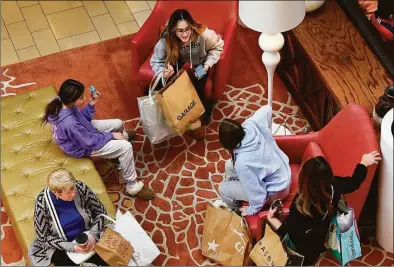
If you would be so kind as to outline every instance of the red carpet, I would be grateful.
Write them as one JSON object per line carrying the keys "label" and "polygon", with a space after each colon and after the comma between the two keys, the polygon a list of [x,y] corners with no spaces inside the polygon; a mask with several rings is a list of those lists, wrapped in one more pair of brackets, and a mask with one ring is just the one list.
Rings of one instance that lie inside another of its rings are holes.
{"label": "red carpet", "polygon": [[[38,84],[16,89],[7,88],[7,93],[20,93],[53,84],[58,87],[64,79],[73,78],[82,81],[85,85],[92,84],[104,95],[98,107],[97,118],[109,118],[118,117],[137,127],[138,136],[133,144],[139,177],[156,191],[157,197],[151,202],[135,200],[124,194],[122,186],[115,184],[107,184],[107,188],[112,199],[119,209],[131,211],[156,243],[162,252],[153,265],[212,265],[200,254],[200,243],[205,209],[209,202],[217,197],[217,188],[224,172],[224,161],[230,157],[221,147],[218,141],[217,127],[220,120],[225,117],[236,118],[242,120],[250,115],[266,101],[266,73],[260,61],[261,53],[257,43],[258,34],[241,28],[238,47],[234,56],[234,67],[223,99],[216,104],[205,142],[196,142],[186,134],[158,145],[151,145],[143,133],[138,117],[136,97],[142,95],[143,89],[131,83],[129,73],[131,57],[129,47],[131,36],[122,37],[2,68],[2,73],[8,68],[7,75],[16,77],[12,85],[34,82]],[[2,207],[1,264],[6,265],[23,264],[22,256],[5,213]],[[274,120],[280,123],[287,114],[295,113],[301,116],[296,105],[280,80],[276,76],[274,86]],[[355,260],[355,264],[375,265],[379,264],[392,265],[393,255],[385,252],[377,246],[375,241],[365,238],[363,262]],[[305,120],[298,118],[288,119],[288,127],[295,133],[300,132],[304,125],[309,126]],[[329,258],[321,261],[321,265],[334,265]],[[2,76],[2,81],[9,79]]]}

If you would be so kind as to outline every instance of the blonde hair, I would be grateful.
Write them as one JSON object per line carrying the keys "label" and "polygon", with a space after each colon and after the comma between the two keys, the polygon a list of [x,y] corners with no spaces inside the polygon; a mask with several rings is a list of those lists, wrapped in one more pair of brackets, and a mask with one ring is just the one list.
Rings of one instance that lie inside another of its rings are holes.
{"label": "blonde hair", "polygon": [[61,168],[51,172],[48,176],[47,181],[49,189],[53,192],[56,192],[61,193],[66,190],[72,189],[75,187],[76,181],[76,180],[70,171],[69,171],[65,169]]}

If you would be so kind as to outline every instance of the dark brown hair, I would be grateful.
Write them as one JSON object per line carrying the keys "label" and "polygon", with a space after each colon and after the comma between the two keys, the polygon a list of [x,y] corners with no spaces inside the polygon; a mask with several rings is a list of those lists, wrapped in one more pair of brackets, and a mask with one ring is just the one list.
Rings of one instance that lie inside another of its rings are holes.
{"label": "dark brown hair", "polygon": [[161,36],[165,38],[166,42],[166,55],[165,64],[175,65],[178,59],[180,51],[180,46],[181,42],[179,38],[177,37],[176,32],[176,27],[178,22],[183,20],[187,22],[187,23],[192,29],[191,40],[194,41],[205,31],[206,26],[196,22],[192,17],[188,11],[184,9],[176,9],[172,14],[166,26],[161,34]]}
{"label": "dark brown hair", "polygon": [[60,111],[63,107],[63,104],[68,105],[73,103],[81,97],[84,93],[85,88],[83,84],[78,81],[72,79],[68,79],[63,82],[58,92],[58,96],[51,101],[46,107],[45,114],[42,120],[43,124],[47,123],[50,116],[57,117]]}
{"label": "dark brown hair", "polygon": [[329,211],[329,214],[332,210],[331,199],[332,191],[333,173],[330,166],[324,157],[318,156],[319,157],[312,158],[308,160],[302,165],[298,180],[298,196],[295,203],[298,210],[303,215],[312,217],[317,215],[312,213],[312,208],[317,211],[317,213],[323,216]]}
{"label": "dark brown hair", "polygon": [[243,139],[245,135],[245,132],[242,126],[238,121],[230,119],[224,119],[220,122],[219,127],[219,140],[222,146],[226,149],[232,150],[240,146]]}

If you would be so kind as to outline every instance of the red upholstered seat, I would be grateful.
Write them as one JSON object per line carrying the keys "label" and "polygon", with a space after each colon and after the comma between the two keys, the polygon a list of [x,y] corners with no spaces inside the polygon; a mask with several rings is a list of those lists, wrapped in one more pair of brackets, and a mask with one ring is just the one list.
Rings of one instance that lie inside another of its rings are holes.
{"label": "red upholstered seat", "polygon": [[[209,28],[215,30],[223,39],[225,43],[224,50],[218,63],[210,70],[208,80],[204,89],[205,96],[212,99],[221,99],[228,76],[232,66],[232,56],[234,48],[236,35],[238,14],[238,1],[158,1],[157,2],[150,16],[138,32],[133,36],[131,45],[132,63],[132,69],[131,78],[135,80],[141,86],[148,87],[154,75],[149,62],[152,55],[154,47],[159,40],[160,32],[173,11],[180,8],[187,9],[196,21],[206,24]],[[209,12],[207,12],[207,6],[209,6]]]}
{"label": "red upholstered seat", "polygon": [[[302,162],[312,157],[323,155],[329,163],[335,175],[342,176],[351,176],[357,163],[359,163],[363,154],[370,152],[374,150],[379,151],[379,148],[370,116],[362,106],[355,104],[347,104],[321,131],[309,134],[289,136],[276,136],[275,139],[278,145],[288,156],[290,160],[292,183],[289,197],[283,202],[285,214],[287,212],[297,188],[298,176]],[[367,176],[360,189],[350,194],[345,196],[346,201],[355,211],[356,220],[358,219],[369,191],[377,166],[374,165],[369,167]],[[256,215],[246,217],[253,236],[257,241],[262,237],[262,226],[267,214],[267,209],[264,209]]]}

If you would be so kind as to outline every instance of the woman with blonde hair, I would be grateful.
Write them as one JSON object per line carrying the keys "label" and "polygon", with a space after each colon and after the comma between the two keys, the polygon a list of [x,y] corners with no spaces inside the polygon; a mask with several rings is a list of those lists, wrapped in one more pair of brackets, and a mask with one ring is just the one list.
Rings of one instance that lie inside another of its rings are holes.
{"label": "woman with blonde hair", "polygon": [[303,164],[300,171],[298,183],[298,190],[290,207],[290,211],[286,221],[282,223],[275,215],[277,208],[269,210],[267,218],[270,223],[279,236],[284,237],[288,234],[295,247],[295,251],[305,256],[303,265],[313,265],[321,254],[325,249],[324,245],[332,217],[336,213],[341,195],[351,193],[357,190],[365,179],[367,174],[367,167],[373,164],[377,164],[381,159],[378,152],[374,151],[363,155],[361,160],[354,170],[352,177],[342,177],[334,176],[330,166],[324,157],[320,156],[310,159]]}
{"label": "woman with blonde hair", "polygon": [[206,123],[212,113],[213,103],[206,98],[203,91],[205,86],[210,68],[218,62],[223,51],[224,41],[213,30],[209,29],[204,25],[196,22],[187,10],[183,9],[178,9],[173,12],[166,26],[162,32],[161,37],[154,49],[154,53],[150,61],[151,67],[155,74],[163,73],[164,78],[168,80],[180,70],[186,62],[192,68],[202,65],[205,75],[198,78],[192,76],[192,81],[205,108],[205,112],[199,121],[190,128],[194,130],[195,139],[199,140],[203,139],[205,135],[205,130],[201,127],[201,122]]}
{"label": "woman with blonde hair", "polygon": [[[49,174],[47,182],[48,186],[40,192],[36,200],[34,216],[34,225],[36,234],[36,238],[29,248],[29,255],[33,264],[42,266],[52,264],[56,266],[73,266],[77,265],[67,256],[66,252],[71,252],[88,253],[94,249],[96,241],[99,239],[104,227],[104,217],[99,215],[107,213],[105,207],[94,192],[84,183],[75,179],[71,172],[65,169],[58,169]],[[96,253],[87,261],[96,265],[107,266],[106,262],[100,258]],[[83,233],[87,234],[87,241],[83,246],[72,242]],[[60,227],[63,231],[64,235],[58,231]]]}

